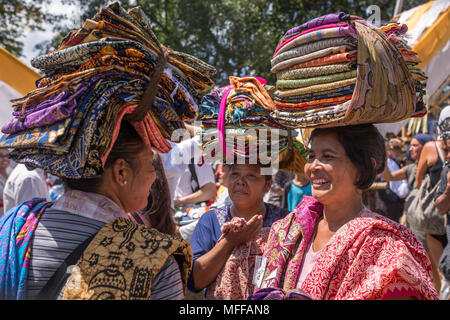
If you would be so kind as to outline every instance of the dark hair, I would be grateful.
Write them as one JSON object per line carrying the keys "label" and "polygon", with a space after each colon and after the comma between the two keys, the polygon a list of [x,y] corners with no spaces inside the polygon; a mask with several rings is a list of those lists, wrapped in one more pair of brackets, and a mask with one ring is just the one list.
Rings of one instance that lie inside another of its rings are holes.
{"label": "dark hair", "polygon": [[[376,127],[371,124],[363,124],[350,126],[323,128],[318,128],[313,131],[310,138],[311,142],[318,134],[335,134],[338,140],[344,148],[347,155],[351,161],[358,169],[359,176],[355,184],[359,189],[364,190],[368,189],[375,180],[377,175],[384,170],[386,158],[386,153],[384,140]],[[372,161],[372,157],[376,162],[376,166],[374,168]]]}
{"label": "dark hair", "polygon": [[148,198],[148,204],[146,208],[142,210],[141,214],[146,216],[150,222],[152,227],[163,233],[174,235],[176,234],[176,226],[171,214],[171,204],[170,191],[162,161],[159,155],[155,152],[152,163],[157,174],[156,178],[151,188]]}
{"label": "dark hair", "polygon": [[[105,169],[111,166],[117,159],[121,158],[128,162],[133,171],[137,171],[138,169],[136,162],[136,155],[145,149],[145,145],[140,137],[132,125],[126,121],[122,121],[120,130],[114,145],[109,154],[106,162],[104,166]],[[92,178],[70,179],[65,178],[64,181],[67,186],[71,188],[83,191],[96,193],[100,188],[102,184],[102,176]]]}

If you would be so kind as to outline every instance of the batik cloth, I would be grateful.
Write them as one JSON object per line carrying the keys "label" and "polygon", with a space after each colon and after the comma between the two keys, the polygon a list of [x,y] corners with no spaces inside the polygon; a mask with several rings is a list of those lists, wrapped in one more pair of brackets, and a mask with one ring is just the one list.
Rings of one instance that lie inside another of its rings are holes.
{"label": "batik cloth", "polygon": [[[371,211],[366,208],[360,216],[349,221],[336,232],[322,250],[313,268],[299,288],[316,300],[369,300],[386,299],[404,296],[410,296],[420,299],[438,300],[438,295],[433,285],[430,262],[422,245],[409,229]],[[324,213],[322,205],[312,197],[304,196],[303,202],[290,214],[273,225],[264,252],[267,262],[261,288],[279,288],[286,292],[296,288],[304,254],[308,246],[313,241],[314,229]]]}
{"label": "batik cloth", "polygon": [[189,243],[179,238],[168,235],[135,223],[126,218],[116,218],[105,226],[97,233],[81,256],[72,272],[72,276],[64,289],[62,300],[148,300],[151,296],[151,285],[152,281],[166,261],[169,256],[173,255],[178,262],[184,287],[185,290],[192,263],[192,253]]}
{"label": "batik cloth", "polygon": [[18,300],[25,299],[26,287],[28,273],[31,254],[32,237],[42,214],[46,208],[50,207],[53,203],[40,198],[33,198],[33,199],[11,209],[0,218],[0,300]]}

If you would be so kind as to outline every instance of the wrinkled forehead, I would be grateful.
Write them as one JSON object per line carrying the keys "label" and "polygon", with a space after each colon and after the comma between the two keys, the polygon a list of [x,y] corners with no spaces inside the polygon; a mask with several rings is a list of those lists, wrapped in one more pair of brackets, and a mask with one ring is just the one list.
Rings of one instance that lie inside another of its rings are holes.
{"label": "wrinkled forehead", "polygon": [[256,164],[233,164],[232,166],[231,164],[230,171],[232,172],[251,173],[255,173],[260,174],[260,169],[261,169],[260,165]]}

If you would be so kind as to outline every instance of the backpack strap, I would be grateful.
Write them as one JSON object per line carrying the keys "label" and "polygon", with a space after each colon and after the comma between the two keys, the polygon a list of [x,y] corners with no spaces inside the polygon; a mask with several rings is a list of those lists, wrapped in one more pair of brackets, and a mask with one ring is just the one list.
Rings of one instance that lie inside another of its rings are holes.
{"label": "backpack strap", "polygon": [[95,233],[83,242],[73,251],[69,255],[60,266],[39,293],[35,300],[56,300],[61,290],[67,281],[71,273],[68,272],[68,267],[75,265],[81,256],[96,234]]}
{"label": "backpack strap", "polygon": [[439,146],[437,141],[435,141],[435,145],[440,159],[441,159],[441,160],[444,165],[446,161],[442,152],[441,148]]}
{"label": "backpack strap", "polygon": [[192,194],[200,189],[200,185],[199,183],[197,174],[195,169],[194,158],[191,158],[191,161],[188,166],[189,170],[191,174],[192,179],[196,182],[197,186],[194,190],[194,187],[193,189],[191,184],[191,186]]}

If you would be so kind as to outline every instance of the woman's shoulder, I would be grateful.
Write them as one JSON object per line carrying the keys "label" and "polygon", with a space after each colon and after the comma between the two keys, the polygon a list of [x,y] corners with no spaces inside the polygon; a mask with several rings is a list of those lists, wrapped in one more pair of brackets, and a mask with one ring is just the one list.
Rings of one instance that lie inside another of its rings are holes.
{"label": "woman's shoulder", "polygon": [[372,211],[366,210],[359,220],[363,222],[361,225],[362,228],[367,228],[368,232],[365,233],[370,237],[374,237],[382,241],[392,241],[396,242],[399,241],[405,243],[409,247],[419,251],[424,251],[423,247],[421,243],[410,229],[405,226],[382,215]]}

